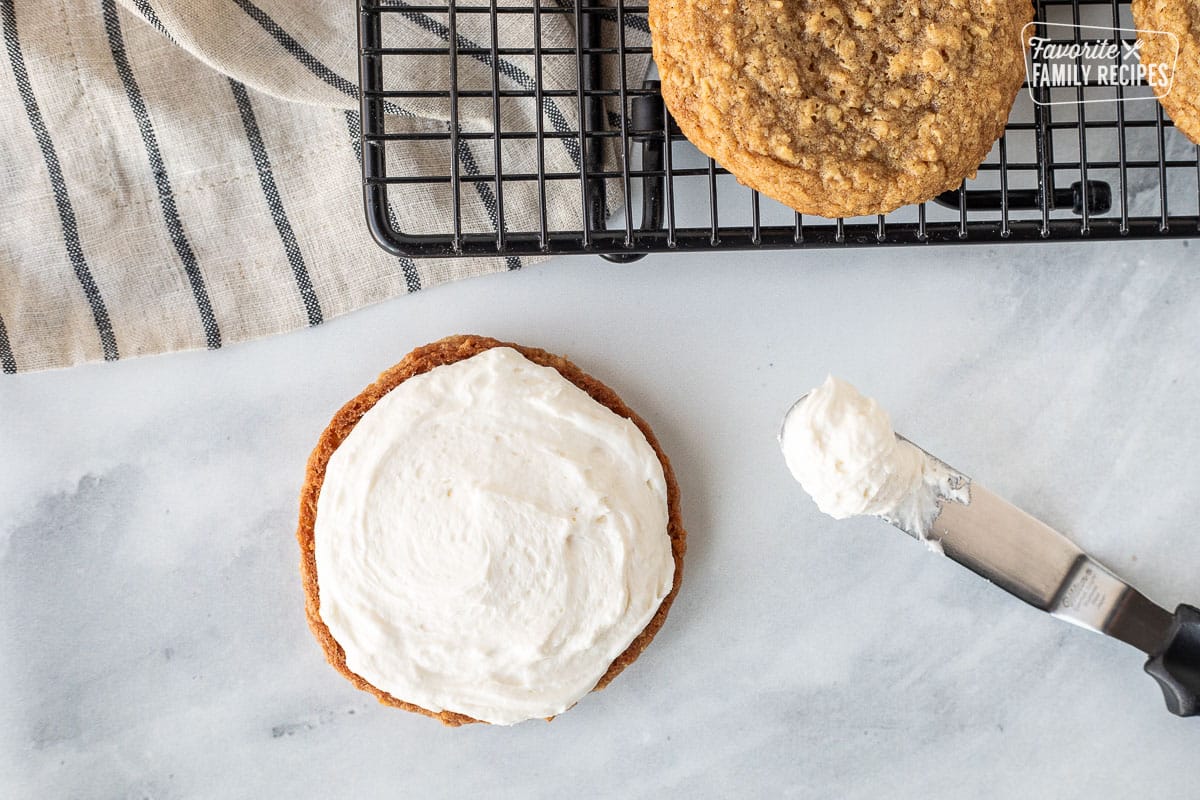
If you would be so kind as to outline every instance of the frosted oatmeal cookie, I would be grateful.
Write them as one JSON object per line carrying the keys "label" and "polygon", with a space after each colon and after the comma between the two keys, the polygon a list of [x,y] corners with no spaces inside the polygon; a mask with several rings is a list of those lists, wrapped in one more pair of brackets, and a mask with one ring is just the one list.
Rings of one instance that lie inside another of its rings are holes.
{"label": "frosted oatmeal cookie", "polygon": [[[1131,9],[1141,42],[1140,59],[1148,69],[1153,65],[1174,64],[1174,75],[1170,85],[1152,85],[1160,102],[1176,127],[1192,141],[1200,145],[1200,0],[1133,0]],[[1162,35],[1147,35],[1143,31],[1173,33],[1176,39]],[[1177,59],[1175,49],[1176,41],[1178,45]]]}
{"label": "frosted oatmeal cookie", "polygon": [[473,722],[505,724],[562,713],[589,692],[602,688],[641,654],[661,627],[680,585],[686,540],[673,470],[648,425],[604,385],[561,356],[480,336],[453,336],[415,349],[336,413],[311,455],[301,496],[298,536],[308,621],[329,662],[358,688],[374,694],[381,703],[430,716],[452,726]]}
{"label": "frosted oatmeal cookie", "polygon": [[1001,133],[1025,74],[1022,28],[1034,15],[1028,0],[650,0],[649,15],[655,57],[667,106],[688,139],[747,185],[802,212],[827,217],[885,213],[903,205],[927,200],[971,177]]}

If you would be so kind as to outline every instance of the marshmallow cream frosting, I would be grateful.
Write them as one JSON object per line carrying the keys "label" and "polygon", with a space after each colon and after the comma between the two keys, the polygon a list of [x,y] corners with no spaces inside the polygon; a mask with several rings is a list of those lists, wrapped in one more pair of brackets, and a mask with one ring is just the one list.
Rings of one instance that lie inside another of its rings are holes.
{"label": "marshmallow cream frosting", "polygon": [[589,692],[652,618],[673,585],[674,564],[668,533],[667,489],[661,461],[636,425],[600,404],[553,369],[534,364],[512,348],[497,347],[405,380],[382,398],[360,420],[330,458],[319,497],[314,536],[321,617],[345,652],[347,667],[378,688],[432,711],[450,710],[498,725],[560,714]]}
{"label": "marshmallow cream frosting", "polygon": [[789,469],[821,511],[839,520],[858,515],[879,516],[939,550],[929,535],[943,499],[969,502],[969,480],[906,440],[896,436],[889,417],[876,401],[863,395],[846,382],[830,375],[822,385],[808,393],[787,413],[779,440]]}

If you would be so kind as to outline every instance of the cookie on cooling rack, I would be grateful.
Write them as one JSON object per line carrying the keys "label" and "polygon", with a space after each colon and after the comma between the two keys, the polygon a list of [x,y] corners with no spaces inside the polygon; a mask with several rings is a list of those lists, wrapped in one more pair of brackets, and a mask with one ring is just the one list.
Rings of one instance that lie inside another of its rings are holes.
{"label": "cookie on cooling rack", "polygon": [[[1169,87],[1153,86],[1160,102],[1177,128],[1193,142],[1200,144],[1200,2],[1196,0],[1132,0],[1131,9],[1141,42],[1140,59],[1145,66],[1175,63],[1174,77]],[[1173,33],[1178,43],[1178,55],[1174,51],[1175,41],[1164,35],[1145,35],[1143,31]]]}
{"label": "cookie on cooling rack", "polygon": [[382,703],[431,716],[452,727],[473,721],[506,724],[562,713],[590,691],[602,688],[641,654],[661,627],[680,585],[686,538],[679,513],[679,492],[670,464],[650,429],[614,392],[567,360],[544,351],[477,336],[453,336],[416,349],[343,407],[332,419],[311,455],[302,492],[298,533],[307,618],[330,663],[360,689],[373,693]]}
{"label": "cookie on cooling rack", "polygon": [[650,0],[649,13],[654,57],[660,71],[664,100],[687,139],[747,185],[802,212],[827,217],[885,213],[903,205],[928,200],[970,178],[1001,134],[1024,75],[1023,27],[1034,15],[1030,0],[760,0]]}

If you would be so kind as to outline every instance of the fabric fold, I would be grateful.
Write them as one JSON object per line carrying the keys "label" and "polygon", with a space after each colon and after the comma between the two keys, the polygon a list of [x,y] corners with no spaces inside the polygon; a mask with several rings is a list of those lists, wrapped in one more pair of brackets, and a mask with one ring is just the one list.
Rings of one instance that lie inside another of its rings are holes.
{"label": "fabric fold", "polygon": [[[392,257],[373,243],[363,222],[355,3],[337,0],[0,0],[6,60],[0,71],[0,287],[0,372],[17,372],[194,348],[211,348],[316,324],[370,303],[461,278],[520,267],[534,259],[513,257],[418,260]],[[450,147],[450,110],[445,98],[427,96],[449,86],[448,14],[389,0],[384,44],[421,49],[421,57],[397,56],[386,71],[388,89],[411,94],[387,99],[387,132],[402,135],[387,145],[389,174],[406,178],[390,188],[388,216],[394,229],[409,234],[445,233],[453,204],[449,174],[460,174],[460,226],[466,232],[537,231],[542,221],[536,180],[494,180],[493,174],[532,176],[540,156],[555,179],[546,182],[546,224],[549,230],[579,229],[581,220],[579,123],[573,5],[563,0],[539,14],[543,48],[559,55],[543,58],[539,76],[548,95],[537,109],[531,97],[504,97],[498,126],[503,133],[549,132],[540,152],[532,135],[506,137],[494,148],[491,88],[530,94],[538,77],[532,13],[499,14],[494,59],[488,0],[461,0],[455,18],[459,87],[468,95],[459,103],[457,148]],[[622,156],[618,140],[606,137],[599,146],[605,167],[617,169]],[[631,45],[648,45],[643,17],[629,16],[625,40]],[[629,56],[625,73],[640,84],[649,56]],[[616,46],[615,14],[603,24],[604,44]],[[605,100],[610,121],[625,113],[615,96]],[[617,79],[616,61],[606,55],[605,86]],[[610,211],[617,210],[620,186],[610,181]],[[529,10],[528,0],[500,0],[499,6]]]}

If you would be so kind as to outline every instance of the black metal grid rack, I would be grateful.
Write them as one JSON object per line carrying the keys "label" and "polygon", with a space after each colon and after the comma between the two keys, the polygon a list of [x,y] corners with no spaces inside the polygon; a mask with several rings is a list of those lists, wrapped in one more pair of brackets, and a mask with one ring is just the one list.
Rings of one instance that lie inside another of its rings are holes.
{"label": "black metal grid rack", "polygon": [[[1014,106],[1005,132],[973,179],[929,202],[876,217],[831,220],[801,215],[746,188],[691,146],[674,126],[654,82],[629,65],[648,61],[651,49],[644,35],[632,45],[626,31],[645,29],[646,6],[615,0],[536,0],[512,4],[490,0],[359,0],[364,193],[368,223],[379,245],[394,253],[417,257],[592,253],[614,260],[632,260],[648,252],[944,243],[1200,237],[1200,150],[1175,129],[1147,87],[1023,88]],[[1037,35],[1087,41],[1064,24],[1095,26],[1106,38],[1131,40],[1129,5],[1115,0],[1036,0]],[[419,185],[449,191],[453,213],[416,231],[400,230],[389,208]],[[390,131],[387,116],[415,97],[445,103],[450,117],[440,130]],[[531,100],[537,109],[554,97],[574,105],[573,113],[549,126],[538,112],[534,130],[505,130],[503,104]],[[385,42],[390,15],[417,15],[444,33],[441,48]],[[461,219],[464,190],[486,188],[494,223],[491,230],[474,230]],[[407,174],[394,168],[394,149],[418,143],[427,150],[443,146],[445,160]],[[411,89],[388,78],[417,64],[445,72],[436,89]],[[491,130],[463,131],[456,116],[463,102],[490,103]],[[577,154],[578,170],[554,171],[546,167],[547,144],[569,139]],[[544,87],[543,64],[552,57],[574,60],[573,86]],[[575,34],[570,47],[545,45],[541,31],[550,19],[571,21]],[[497,24],[514,16],[525,17],[533,34],[528,42],[502,41]],[[464,171],[453,156],[468,141],[491,157],[484,170]],[[469,60],[490,70],[490,87],[460,87],[461,63]],[[490,41],[461,37],[456,31],[467,14],[490,22]],[[505,171],[504,147],[534,150],[533,169]],[[568,202],[578,209],[573,227],[548,224],[547,204]],[[540,209],[520,215],[528,224],[514,225],[513,196],[521,185]],[[519,82],[504,62],[523,57],[531,67]]]}

